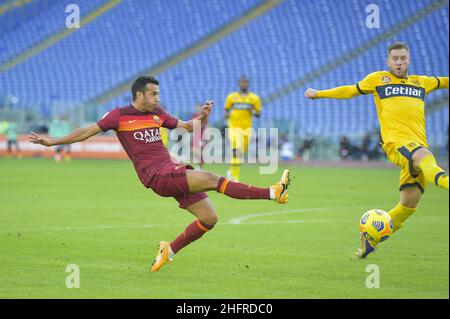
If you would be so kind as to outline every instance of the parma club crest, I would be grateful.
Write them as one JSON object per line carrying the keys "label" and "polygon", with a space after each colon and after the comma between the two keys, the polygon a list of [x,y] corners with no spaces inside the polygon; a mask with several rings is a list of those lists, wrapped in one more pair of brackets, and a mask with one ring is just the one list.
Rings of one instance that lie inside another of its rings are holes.
{"label": "parma club crest", "polygon": [[383,76],[382,78],[382,82],[385,83],[390,83],[391,82],[391,78],[388,76]]}

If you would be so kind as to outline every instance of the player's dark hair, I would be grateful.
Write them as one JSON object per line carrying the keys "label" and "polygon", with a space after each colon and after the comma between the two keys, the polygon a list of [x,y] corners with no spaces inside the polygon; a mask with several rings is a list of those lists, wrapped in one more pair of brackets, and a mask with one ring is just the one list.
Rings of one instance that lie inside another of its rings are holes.
{"label": "player's dark hair", "polygon": [[240,76],[239,80],[238,81],[238,82],[245,81],[249,82],[249,80],[247,76],[244,75]]}
{"label": "player's dark hair", "polygon": [[157,85],[159,85],[159,81],[155,78],[151,76],[140,76],[140,77],[136,79],[133,83],[131,89],[133,102],[136,98],[137,94],[137,92],[141,92],[144,93],[147,89],[146,85],[149,83]]}
{"label": "player's dark hair", "polygon": [[408,52],[408,53],[410,52],[409,47],[406,42],[395,42],[388,47],[387,52],[388,50],[388,55],[390,54],[392,50],[406,49]]}

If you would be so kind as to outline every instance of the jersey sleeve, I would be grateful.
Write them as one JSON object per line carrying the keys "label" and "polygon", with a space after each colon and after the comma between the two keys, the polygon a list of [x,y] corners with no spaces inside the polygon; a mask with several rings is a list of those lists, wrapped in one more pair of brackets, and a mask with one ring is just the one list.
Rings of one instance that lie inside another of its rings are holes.
{"label": "jersey sleeve", "polygon": [[162,124],[161,126],[166,128],[169,129],[174,129],[177,127],[178,123],[178,119],[174,117],[163,109],[161,108],[159,108],[158,117],[159,115],[162,120]]}
{"label": "jersey sleeve", "polygon": [[260,114],[261,112],[261,101],[258,95],[255,95],[254,110],[256,114]]}
{"label": "jersey sleeve", "polygon": [[375,78],[378,72],[374,72],[366,76],[363,80],[359,81],[356,85],[357,90],[362,94],[366,94],[373,93],[375,90]]}
{"label": "jersey sleeve", "polygon": [[111,129],[117,130],[119,126],[119,117],[120,113],[118,108],[115,109],[105,114],[97,123],[97,124],[103,132],[105,132]]}
{"label": "jersey sleeve", "polygon": [[439,89],[449,89],[449,78],[448,76],[446,77],[437,77],[440,83],[439,84]]}
{"label": "jersey sleeve", "polygon": [[430,76],[432,77],[426,76],[420,76],[420,77],[423,82],[424,87],[425,89],[425,93],[427,94],[435,90],[443,88],[448,88],[448,77],[442,77]]}
{"label": "jersey sleeve", "polygon": [[321,90],[317,92],[317,97],[320,98],[324,98],[343,99],[347,99],[352,98],[361,94],[361,93],[357,88],[355,85],[350,85],[346,86],[342,86],[331,89],[325,90]]}
{"label": "jersey sleeve", "polygon": [[226,99],[225,106],[225,110],[230,110],[232,108],[233,102],[233,94],[229,94]]}

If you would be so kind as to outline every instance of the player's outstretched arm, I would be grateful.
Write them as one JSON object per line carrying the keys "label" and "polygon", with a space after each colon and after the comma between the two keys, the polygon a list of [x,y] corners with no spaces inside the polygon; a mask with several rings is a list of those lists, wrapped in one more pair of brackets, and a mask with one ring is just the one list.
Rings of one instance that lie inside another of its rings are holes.
{"label": "player's outstretched arm", "polygon": [[203,122],[204,121],[208,118],[213,106],[214,102],[215,101],[208,101],[202,106],[202,110],[201,115],[196,118],[189,121],[183,121],[179,120],[176,128],[181,128],[185,129],[189,132],[193,132],[193,125],[194,121],[199,121]]}
{"label": "player's outstretched arm", "polygon": [[27,137],[29,141],[35,144],[40,144],[46,146],[51,146],[65,144],[69,144],[86,140],[92,136],[97,134],[102,131],[96,122],[86,127],[76,129],[69,134],[63,137],[57,139],[53,139],[41,136],[33,132],[29,135]]}
{"label": "player's outstretched arm", "polygon": [[327,90],[316,90],[309,87],[305,92],[305,97],[311,99],[323,98],[344,99],[348,99],[352,98],[361,94],[355,85],[350,85],[346,86],[342,86]]}
{"label": "player's outstretched arm", "polygon": [[442,89],[449,89],[449,77],[438,77],[438,78],[440,82],[439,88]]}

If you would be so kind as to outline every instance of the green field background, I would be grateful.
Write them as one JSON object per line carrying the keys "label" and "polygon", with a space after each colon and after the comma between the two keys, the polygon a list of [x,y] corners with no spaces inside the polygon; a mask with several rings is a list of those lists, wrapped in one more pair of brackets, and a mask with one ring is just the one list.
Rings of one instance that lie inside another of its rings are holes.
{"label": "green field background", "polygon": [[[149,273],[148,269],[155,255],[157,242],[161,240],[171,241],[195,218],[180,208],[173,198],[161,198],[141,185],[129,161],[75,160],[71,162],[56,163],[49,159],[0,159],[0,298],[297,298],[449,298],[449,193],[430,184],[417,211],[407,222],[404,228],[380,246],[377,252],[364,260],[351,259],[358,246],[358,220],[364,212],[373,208],[388,210],[398,202],[398,169],[329,168],[280,165],[277,175],[259,175],[257,166],[242,166],[241,175],[242,182],[265,187],[276,181],[284,168],[289,166],[294,176],[287,206],[268,201],[238,201],[213,192],[209,195],[220,217],[217,226],[202,238],[179,252],[174,261],[156,273]],[[66,268],[71,263],[80,267],[80,289],[66,289]],[[366,266],[376,264],[380,271],[380,288],[366,288]],[[209,165],[207,169],[223,175],[227,165]]]}

